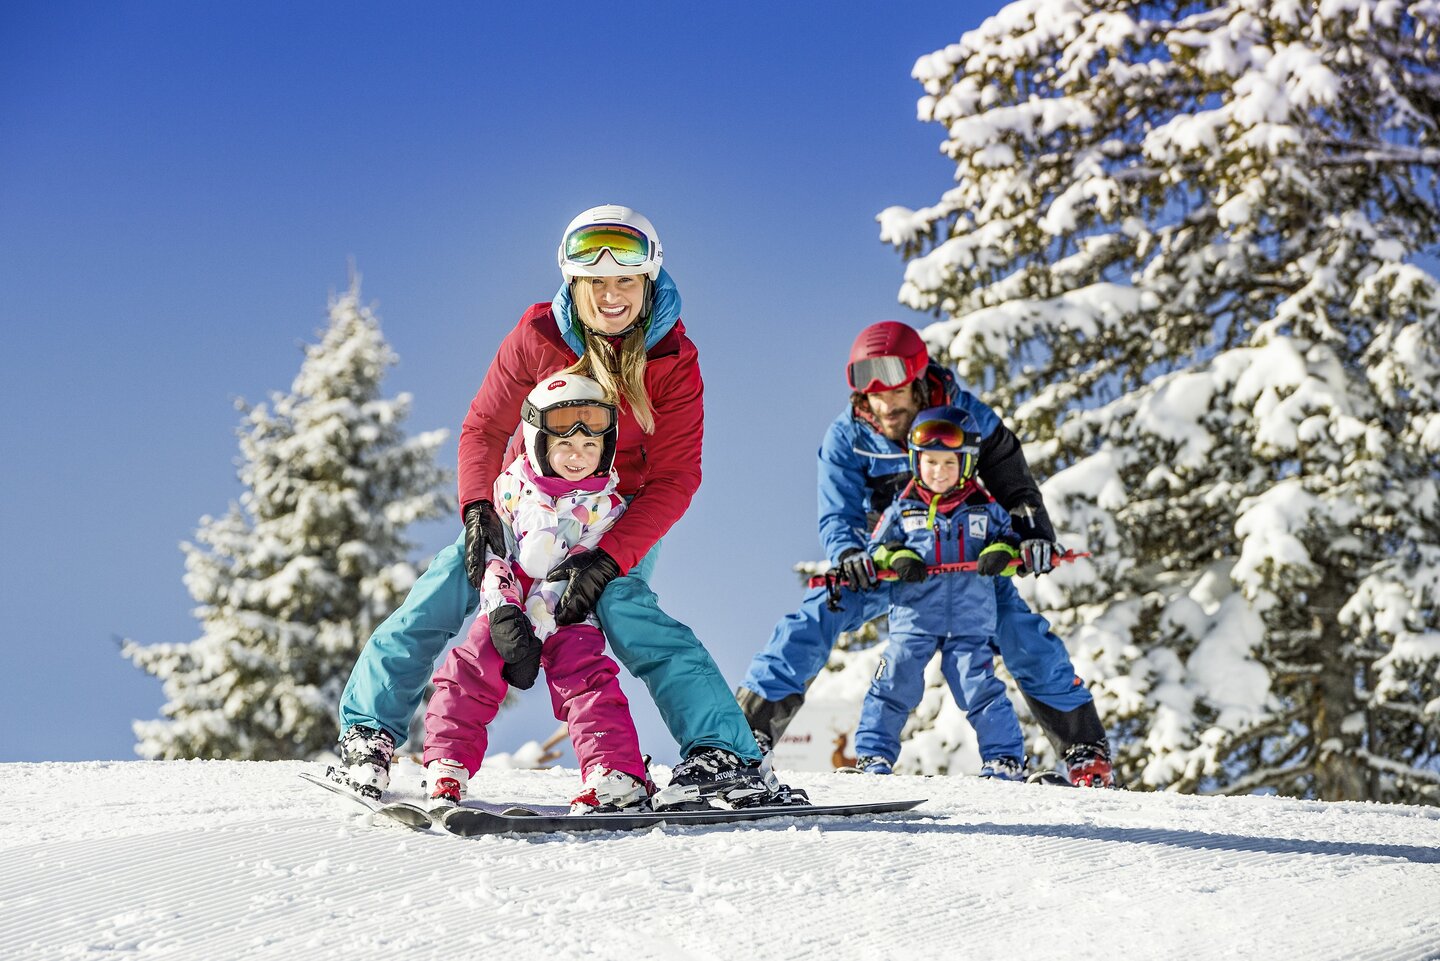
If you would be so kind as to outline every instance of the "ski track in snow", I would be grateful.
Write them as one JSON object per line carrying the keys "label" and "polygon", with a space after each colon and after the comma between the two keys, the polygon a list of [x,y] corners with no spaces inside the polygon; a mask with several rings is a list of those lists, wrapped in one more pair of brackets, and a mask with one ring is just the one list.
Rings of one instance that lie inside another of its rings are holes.
{"label": "ski track in snow", "polygon": [[[1414,807],[1088,791],[943,778],[797,775],[790,779],[823,803],[928,796],[918,812],[866,821],[786,819],[736,826],[665,828],[625,834],[463,838],[409,832],[298,779],[299,762],[0,764],[0,941],[4,961],[104,961],[368,958],[641,959],[1126,958],[1260,958],[1422,961],[1440,958],[1440,810]],[[574,771],[483,771],[471,789],[491,800],[554,805],[575,791]],[[397,765],[397,797],[417,799],[418,767]]]}

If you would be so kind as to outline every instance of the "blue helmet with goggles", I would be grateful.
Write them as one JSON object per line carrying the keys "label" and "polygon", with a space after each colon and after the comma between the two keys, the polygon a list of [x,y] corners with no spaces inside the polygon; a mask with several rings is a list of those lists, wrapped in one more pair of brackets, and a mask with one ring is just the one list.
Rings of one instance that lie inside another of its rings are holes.
{"label": "blue helmet with goggles", "polygon": [[924,451],[955,453],[959,468],[959,485],[973,479],[977,471],[982,438],[978,424],[972,415],[957,407],[945,406],[926,409],[917,414],[907,434],[907,446],[910,470],[917,483],[924,486],[920,479],[919,454]]}

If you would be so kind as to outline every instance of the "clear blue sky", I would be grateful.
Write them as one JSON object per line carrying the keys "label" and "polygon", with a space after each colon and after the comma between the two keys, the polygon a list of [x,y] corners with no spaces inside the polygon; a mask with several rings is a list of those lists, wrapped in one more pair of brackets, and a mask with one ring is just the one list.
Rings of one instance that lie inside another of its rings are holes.
{"label": "clear blue sky", "polygon": [[[557,234],[577,211],[602,201],[633,204],[658,225],[707,382],[706,480],[688,515],[667,538],[656,586],[669,612],[693,625],[733,683],[800,594],[792,563],[819,556],[814,521],[814,448],[846,396],[842,366],[855,331],[884,317],[924,322],[895,303],[904,263],[878,240],[874,215],[888,205],[928,206],[950,185],[953,168],[937,151],[943,130],[915,119],[914,59],[954,41],[1002,4],[846,2],[671,4],[502,4],[63,2],[12,0],[0,7],[0,365],[5,407],[0,419],[0,595],[4,605],[1,761],[133,758],[130,720],[159,716],[161,686],[118,656],[117,638],[180,643],[197,637],[178,544],[238,496],[235,400],[287,389],[353,259],[400,360],[385,388],[414,394],[410,431],[450,427],[449,464],[459,422],[499,340],[526,306],[554,294]],[[499,719],[494,743],[501,751],[553,729],[545,696],[532,692],[525,706]],[[629,684],[646,749],[667,763],[675,752],[639,685]],[[445,544],[457,530],[447,522],[414,530],[425,552]]]}

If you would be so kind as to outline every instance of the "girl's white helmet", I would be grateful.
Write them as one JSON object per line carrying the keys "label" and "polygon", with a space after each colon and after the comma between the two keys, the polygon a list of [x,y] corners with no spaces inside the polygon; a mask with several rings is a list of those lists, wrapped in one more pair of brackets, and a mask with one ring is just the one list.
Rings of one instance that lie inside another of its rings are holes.
{"label": "girl's white helmet", "polygon": [[577,277],[600,277],[644,274],[653,282],[657,278],[663,263],[663,249],[653,224],[632,208],[620,205],[600,205],[586,210],[571,221],[562,236],[557,255],[560,268],[568,283]]}
{"label": "girl's white helmet", "polygon": [[522,430],[526,454],[532,469],[541,476],[559,476],[548,462],[548,442],[550,437],[567,437],[578,432],[603,439],[602,453],[595,475],[607,475],[613,467],[618,437],[618,411],[598,383],[588,377],[571,373],[559,373],[542,379],[529,393],[521,408]]}

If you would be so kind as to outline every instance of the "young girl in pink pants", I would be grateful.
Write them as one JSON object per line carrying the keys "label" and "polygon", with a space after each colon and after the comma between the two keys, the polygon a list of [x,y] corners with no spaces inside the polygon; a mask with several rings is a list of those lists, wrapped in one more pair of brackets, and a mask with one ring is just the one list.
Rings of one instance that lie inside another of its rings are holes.
{"label": "young girl in pink pants", "polygon": [[528,690],[543,666],[556,718],[566,722],[583,778],[582,792],[571,802],[572,813],[618,810],[643,804],[652,792],[627,700],[617,681],[618,667],[605,653],[605,639],[593,614],[579,624],[557,625],[554,614],[567,582],[545,580],[548,574],[571,555],[591,549],[625,509],[613,468],[618,420],[615,407],[595,380],[563,372],[543,380],[530,393],[522,408],[524,451],[497,477],[494,488],[495,517],[477,522],[504,529],[505,553],[488,559],[483,577],[479,613],[465,642],[452,650],[432,680],[436,688],[427,708],[424,759],[432,800],[458,804],[470,777],[481,767],[488,741],[486,731],[511,685]]}

